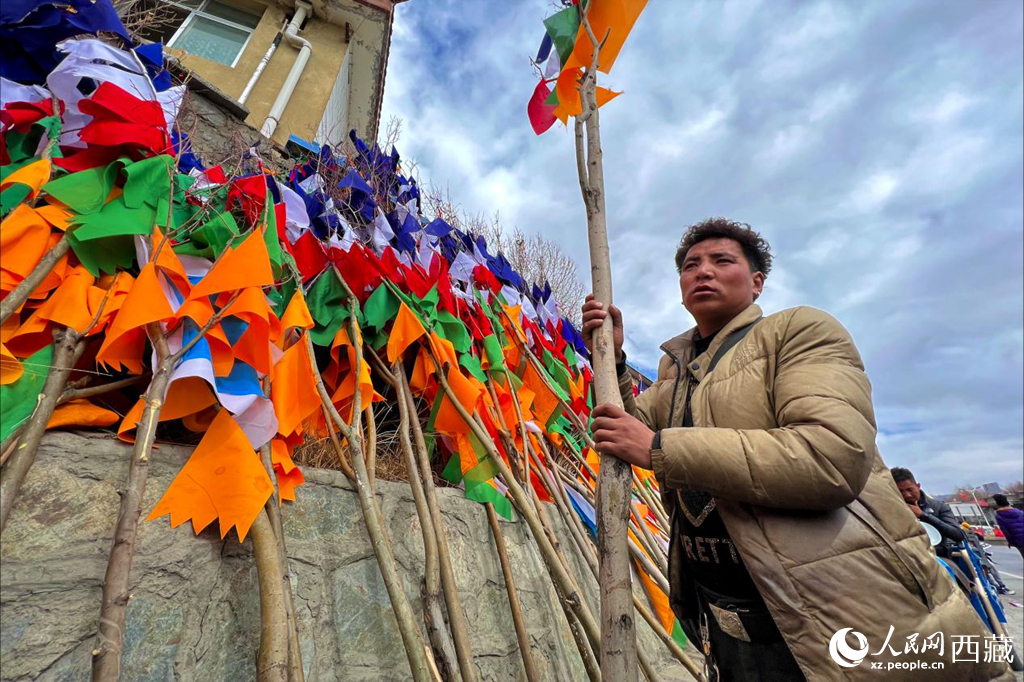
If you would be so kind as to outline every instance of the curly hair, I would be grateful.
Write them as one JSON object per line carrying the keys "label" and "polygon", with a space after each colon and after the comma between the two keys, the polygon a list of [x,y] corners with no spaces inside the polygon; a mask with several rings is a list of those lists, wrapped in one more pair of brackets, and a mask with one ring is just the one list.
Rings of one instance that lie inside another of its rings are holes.
{"label": "curly hair", "polygon": [[898,484],[907,481],[917,483],[913,473],[909,469],[901,467],[894,467],[890,470],[895,483]]}
{"label": "curly hair", "polygon": [[724,238],[731,239],[739,243],[748,262],[752,273],[760,272],[767,277],[772,265],[773,259],[769,243],[757,232],[752,229],[748,224],[729,220],[724,218],[710,218],[690,226],[682,236],[675,255],[675,266],[680,273],[687,253],[696,244],[709,239]]}

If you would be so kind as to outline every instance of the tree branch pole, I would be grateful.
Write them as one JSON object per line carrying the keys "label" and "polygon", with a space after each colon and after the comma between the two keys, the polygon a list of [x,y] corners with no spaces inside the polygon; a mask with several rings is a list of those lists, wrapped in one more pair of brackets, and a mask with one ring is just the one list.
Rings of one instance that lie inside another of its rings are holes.
{"label": "tree branch pole", "polygon": [[503,535],[500,529],[496,513],[491,503],[486,503],[486,508],[489,524],[495,541],[495,545],[503,573],[515,630],[528,682],[538,682],[540,678],[533,656],[511,568]]}
{"label": "tree branch pole", "polygon": [[146,324],[146,331],[156,355],[156,366],[145,396],[145,408],[139,421],[132,457],[130,461],[126,490],[121,494],[121,501],[110,555],[104,580],[97,644],[93,651],[92,680],[99,682],[114,682],[120,679],[120,658],[127,604],[130,598],[130,574],[142,505],[148,475],[149,459],[160,415],[173,371],[179,362],[222,318],[241,291],[233,294],[221,309],[215,312],[192,340],[172,355],[160,322]]}
{"label": "tree branch pole", "polygon": [[449,384],[440,361],[430,352],[436,368],[436,376],[450,402],[486,449],[509,489],[512,496],[540,547],[542,556],[549,567],[552,577],[564,594],[566,602],[580,622],[593,649],[599,650],[601,638],[597,624],[582,599],[579,591],[560,558],[556,549],[547,536],[522,487],[511,474],[507,464],[495,448],[487,433],[466,410],[460,402]]}
{"label": "tree branch pole", "polygon": [[289,678],[289,636],[280,560],[278,554],[278,545],[266,508],[253,521],[251,532],[259,585],[260,607],[260,641],[257,660],[257,682],[286,682]]}
{"label": "tree branch pole", "polygon": [[[470,670],[469,676],[461,675],[463,680],[473,679],[472,655],[466,631],[460,631],[457,640],[453,641],[443,618],[441,606],[440,571],[438,561],[437,539],[410,436],[410,421],[416,417],[398,386],[396,380],[395,393],[399,408],[400,423],[399,440],[404,457],[424,544],[424,573],[423,594],[425,623],[436,661],[444,672],[444,679],[455,680],[462,669],[462,660],[467,659]],[[392,377],[400,376],[405,379],[400,359],[395,365]],[[458,656],[461,646],[462,656]]]}
{"label": "tree branch pole", "polygon": [[111,551],[104,579],[97,645],[93,651],[92,680],[99,682],[115,682],[121,678],[121,649],[127,604],[131,596],[129,592],[130,576],[138,525],[148,473],[150,451],[156,435],[156,428],[173,368],[166,339],[159,323],[149,323],[147,332],[156,352],[157,365],[145,397],[145,408],[140,421],[129,469],[126,489],[121,494],[121,502]]}
{"label": "tree branch pole", "polygon": [[369,484],[372,492],[376,495],[376,462],[377,440],[377,431],[375,415],[372,403],[366,407],[366,429],[367,447],[365,453]]}
{"label": "tree branch pole", "polygon": [[52,364],[32,415],[29,419],[8,464],[0,472],[0,530],[5,527],[16,497],[35,460],[39,445],[69,376],[85,348],[85,341],[72,329],[66,327],[61,330],[54,329],[53,334],[55,350],[52,359]]}
{"label": "tree branch pole", "polygon": [[[442,592],[453,637],[456,630],[469,632],[455,581],[447,535],[437,498],[436,489],[428,455],[425,439],[419,419],[410,419],[414,444],[428,508],[434,528],[438,549],[438,560]],[[411,414],[416,414],[416,404],[406,377],[403,371],[397,377],[403,396]]]}
{"label": "tree branch pole", "polygon": [[[418,682],[425,682],[434,678],[428,658],[426,646],[401,581],[390,545],[385,534],[383,516],[379,509],[377,501],[370,489],[366,464],[362,450],[361,405],[361,392],[358,385],[358,374],[362,358],[362,350],[355,318],[354,295],[348,298],[351,308],[350,335],[355,353],[356,362],[352,371],[356,372],[357,381],[352,400],[352,426],[342,418],[331,400],[315,362],[314,350],[308,332],[302,335],[307,347],[311,371],[323,406],[348,443],[355,476],[355,484],[369,538],[377,560],[380,572],[390,599],[406,652],[413,678]],[[343,458],[343,453],[338,451],[339,458]]]}
{"label": "tree branch pole", "polygon": [[144,375],[139,375],[98,385],[79,388],[74,388],[68,387],[62,394],[57,403],[58,406],[70,401],[97,396],[139,383],[147,377]]}
{"label": "tree branch pole", "polygon": [[[286,550],[282,519],[280,489],[272,461],[272,445],[268,442],[261,447],[259,451],[262,463],[274,487],[274,492],[264,506],[275,540],[278,565],[278,579],[281,583],[284,602],[285,625],[287,629],[288,643],[287,669],[289,682],[304,682],[304,675],[298,631],[298,626],[291,586],[290,571]],[[265,393],[270,394],[270,379],[268,376],[265,380]]]}
{"label": "tree branch pole", "polygon": [[[637,658],[627,531],[632,484],[632,473],[629,464],[615,457],[601,454],[596,510],[601,579],[601,668],[604,676],[615,681],[637,680]],[[600,46],[581,7],[581,20],[593,44],[593,59],[583,78],[580,90],[586,129],[586,162],[584,170],[581,116],[575,120],[576,155],[581,191],[586,210],[594,298],[608,309],[613,302],[610,258],[606,224],[605,191],[598,111],[595,87]],[[592,344],[593,383],[596,404],[608,403],[621,407],[614,353],[612,321],[610,315],[594,333]]]}
{"label": "tree branch pole", "polygon": [[35,291],[63,256],[67,254],[70,248],[70,243],[66,231],[53,248],[44,255],[25,279],[18,283],[9,294],[0,301],[0,325],[4,322],[25,303],[33,291]]}

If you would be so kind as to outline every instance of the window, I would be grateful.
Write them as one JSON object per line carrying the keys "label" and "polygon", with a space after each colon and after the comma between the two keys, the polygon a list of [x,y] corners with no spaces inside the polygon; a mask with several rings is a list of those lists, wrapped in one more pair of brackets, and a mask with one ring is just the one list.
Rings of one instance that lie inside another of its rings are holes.
{"label": "window", "polygon": [[228,66],[234,66],[260,20],[259,13],[217,0],[176,0],[170,1],[152,0],[146,3],[152,10],[154,21],[148,21],[141,37],[155,41],[162,41],[168,46]]}

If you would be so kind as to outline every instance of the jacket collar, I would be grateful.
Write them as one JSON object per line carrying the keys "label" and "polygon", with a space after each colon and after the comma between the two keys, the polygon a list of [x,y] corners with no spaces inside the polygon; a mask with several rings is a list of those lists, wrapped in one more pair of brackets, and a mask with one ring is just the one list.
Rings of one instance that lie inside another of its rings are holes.
{"label": "jacket collar", "polygon": [[720,346],[731,333],[756,321],[764,315],[761,309],[757,304],[753,304],[738,314],[723,327],[716,335],[706,352],[699,357],[693,359],[694,345],[694,337],[698,328],[695,327],[667,341],[661,345],[661,349],[679,363],[689,363],[685,366],[698,380],[702,379],[708,365]]}

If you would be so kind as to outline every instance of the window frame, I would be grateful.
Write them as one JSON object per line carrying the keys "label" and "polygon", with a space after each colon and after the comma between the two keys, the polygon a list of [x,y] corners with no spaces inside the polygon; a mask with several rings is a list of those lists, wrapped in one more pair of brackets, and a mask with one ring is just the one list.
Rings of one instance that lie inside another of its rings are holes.
{"label": "window frame", "polygon": [[[182,49],[175,48],[175,44],[185,30],[194,22],[198,16],[232,28],[246,32],[247,36],[230,65],[210,60],[215,63],[234,68],[245,51],[263,17],[261,13],[257,18],[257,26],[249,27],[215,15],[205,11],[211,0],[203,0],[194,8],[182,3],[173,0],[169,0],[168,4],[173,5],[175,8],[189,12],[189,14],[166,43],[169,48]],[[242,7],[237,7],[243,11],[249,11]],[[206,58],[196,54],[197,57]],[[252,16],[257,16],[254,12]]]}

